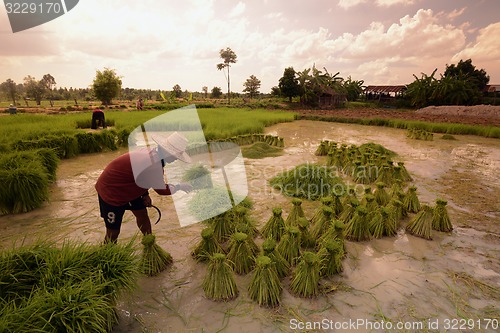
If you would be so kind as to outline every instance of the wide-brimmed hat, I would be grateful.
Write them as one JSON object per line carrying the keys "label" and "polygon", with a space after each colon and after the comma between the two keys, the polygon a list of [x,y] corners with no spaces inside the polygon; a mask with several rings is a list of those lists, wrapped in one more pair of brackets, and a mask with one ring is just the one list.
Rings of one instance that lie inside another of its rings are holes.
{"label": "wide-brimmed hat", "polygon": [[187,147],[188,143],[188,139],[182,135],[177,132],[175,132],[167,136],[165,135],[157,134],[151,135],[152,140],[161,148],[169,154],[182,161],[187,163],[191,162],[191,158],[185,151]]}

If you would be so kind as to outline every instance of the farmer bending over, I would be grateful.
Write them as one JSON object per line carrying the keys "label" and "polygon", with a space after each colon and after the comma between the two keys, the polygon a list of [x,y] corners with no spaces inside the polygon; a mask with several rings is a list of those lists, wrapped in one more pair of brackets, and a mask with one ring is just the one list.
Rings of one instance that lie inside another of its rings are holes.
{"label": "farmer bending over", "polygon": [[175,185],[165,184],[163,169],[166,164],[179,160],[189,163],[190,158],[185,151],[188,141],[185,137],[175,132],[167,137],[152,137],[158,147],[140,149],[120,156],[111,162],[104,170],[98,179],[95,186],[98,196],[101,216],[104,220],[106,227],[105,242],[116,242],[119,235],[123,216],[126,210],[130,210],[135,215],[138,228],[144,234],[152,234],[151,224],[146,207],[151,206],[152,202],[147,190],[151,188],[161,195],[170,195],[180,190],[188,192],[192,189],[190,184],[184,183]]}

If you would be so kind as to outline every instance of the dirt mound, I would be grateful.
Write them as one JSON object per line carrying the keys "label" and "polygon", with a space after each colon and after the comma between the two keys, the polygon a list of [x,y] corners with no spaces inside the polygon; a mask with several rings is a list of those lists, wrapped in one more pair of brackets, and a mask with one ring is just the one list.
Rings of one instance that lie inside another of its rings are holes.
{"label": "dirt mound", "polygon": [[467,117],[475,117],[496,118],[500,118],[500,106],[484,105],[476,105],[474,106],[431,106],[420,109],[416,111],[417,114],[434,115],[439,115]]}

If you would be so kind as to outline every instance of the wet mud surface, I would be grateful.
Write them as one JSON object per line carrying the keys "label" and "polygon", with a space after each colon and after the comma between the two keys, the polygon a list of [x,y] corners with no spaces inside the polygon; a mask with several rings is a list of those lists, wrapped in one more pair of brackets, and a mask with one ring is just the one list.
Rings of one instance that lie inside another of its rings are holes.
{"label": "wet mud surface", "polygon": [[[250,215],[261,226],[268,220],[274,207],[282,207],[285,218],[291,207],[291,199],[270,188],[266,181],[280,172],[306,162],[325,163],[325,158],[313,155],[320,140],[330,140],[345,144],[379,143],[399,154],[394,161],[402,160],[413,177],[421,202],[433,204],[437,197],[448,200],[448,212],[455,229],[450,233],[434,232],[432,241],[416,238],[400,230],[397,236],[357,243],[347,242],[348,255],[344,261],[344,273],[321,281],[323,294],[315,299],[296,298],[288,292],[289,278],[285,279],[282,306],[276,309],[261,308],[249,299],[246,289],[251,275],[235,277],[241,294],[231,302],[213,302],[205,298],[201,285],[207,266],[193,261],[189,253],[199,240],[202,223],[180,228],[171,198],[152,195],[153,202],[163,210],[163,218],[154,228],[158,243],[173,255],[174,263],[170,269],[155,277],[141,277],[136,291],[122,296],[118,309],[120,321],[113,332],[290,332],[292,323],[328,320],[338,323],[360,320],[397,323],[422,323],[422,329],[405,331],[444,331],[445,320],[465,318],[477,320],[500,319],[500,182],[498,178],[500,162],[499,140],[456,135],[457,141],[442,140],[438,134],[433,141],[418,141],[407,138],[404,130],[348,124],[327,123],[304,120],[268,127],[266,133],[285,137],[285,150],[282,156],[245,161],[250,196],[255,205]],[[103,168],[123,151],[82,156],[61,163],[56,184],[52,185],[50,202],[38,210],[26,214],[0,216],[0,248],[12,247],[12,243],[42,238],[60,242],[67,238],[97,243],[104,237],[104,224],[100,218],[94,184]],[[138,234],[132,214],[126,213],[119,241],[123,242]],[[320,203],[304,201],[303,206],[309,218]],[[363,325],[334,331],[343,332],[368,332],[370,327]],[[496,332],[492,328],[479,330],[476,321],[474,329],[455,330],[465,332]],[[439,329],[428,328],[429,321],[439,320]],[[406,330],[392,328],[391,332],[402,332]]]}

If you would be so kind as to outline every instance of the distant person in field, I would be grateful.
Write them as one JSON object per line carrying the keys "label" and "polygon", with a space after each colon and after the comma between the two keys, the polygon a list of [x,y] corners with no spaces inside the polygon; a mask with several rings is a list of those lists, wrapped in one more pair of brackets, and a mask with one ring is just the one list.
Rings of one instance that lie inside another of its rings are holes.
{"label": "distant person in field", "polygon": [[106,128],[104,112],[100,109],[96,109],[93,111],[92,118],[91,129],[96,129],[99,127]]}
{"label": "distant person in field", "polygon": [[143,110],[144,104],[143,100],[141,99],[143,98],[139,98],[136,103],[136,108],[139,110]]}
{"label": "distant person in field", "polygon": [[165,183],[164,170],[165,165],[179,160],[187,163],[191,160],[185,150],[189,141],[182,135],[175,132],[167,137],[155,136],[151,137],[158,145],[153,148],[145,148],[130,152],[120,156],[111,162],[104,170],[98,179],[95,186],[98,196],[101,216],[104,220],[106,231],[105,242],[116,242],[119,235],[122,221],[125,211],[129,210],[135,215],[138,228],[144,235],[152,233],[151,222],[146,207],[152,206],[152,201],[149,195],[150,188],[160,195],[170,195],[179,191],[190,192],[192,188],[191,184],[183,183],[174,185]]}
{"label": "distant person in field", "polygon": [[15,114],[17,113],[17,109],[16,106],[15,106],[12,104],[11,103],[8,109],[8,112],[11,114]]}

